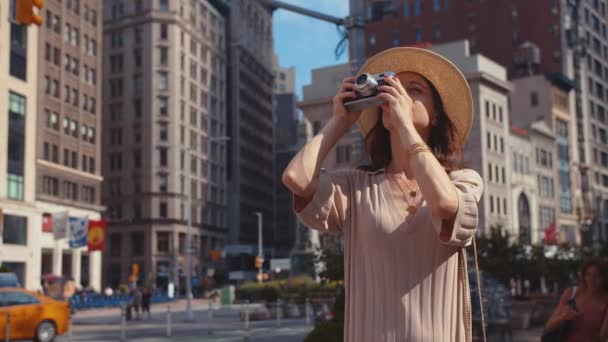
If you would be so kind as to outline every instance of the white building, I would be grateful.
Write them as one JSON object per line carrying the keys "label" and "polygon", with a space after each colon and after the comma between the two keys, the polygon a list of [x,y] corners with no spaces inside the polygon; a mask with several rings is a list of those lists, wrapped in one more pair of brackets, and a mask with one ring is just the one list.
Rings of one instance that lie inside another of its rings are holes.
{"label": "white building", "polygon": [[[76,282],[81,284],[81,275],[88,275],[88,285],[99,290],[101,286],[100,277],[101,259],[100,252],[93,253],[81,264],[81,256],[85,248],[69,249],[66,241],[55,242],[51,233],[43,233],[43,213],[59,210],[36,200],[36,187],[41,185],[36,182],[36,145],[38,140],[37,129],[38,73],[42,71],[37,63],[40,28],[34,25],[28,27],[15,24],[11,19],[12,15],[3,15],[0,24],[0,114],[0,186],[0,262],[2,266],[17,274],[24,287],[33,290],[41,289],[41,277],[46,272],[63,275],[63,270],[69,269]],[[0,13],[11,13],[13,1],[7,2],[2,1],[0,5]],[[69,211],[69,216],[88,216],[92,219],[100,217],[90,216],[84,211]],[[51,256],[51,264],[45,272],[44,253]]]}
{"label": "white building", "polygon": [[512,83],[507,80],[506,68],[479,54],[472,54],[467,39],[450,43],[438,45],[431,49],[447,58],[463,72],[470,86],[472,94],[474,107],[474,118],[470,135],[464,150],[464,158],[465,166],[477,170],[484,180],[484,193],[479,205],[479,221],[478,230],[481,234],[488,232],[490,227],[501,227],[515,234],[512,223],[510,156],[508,152],[509,118],[508,96],[513,89]]}

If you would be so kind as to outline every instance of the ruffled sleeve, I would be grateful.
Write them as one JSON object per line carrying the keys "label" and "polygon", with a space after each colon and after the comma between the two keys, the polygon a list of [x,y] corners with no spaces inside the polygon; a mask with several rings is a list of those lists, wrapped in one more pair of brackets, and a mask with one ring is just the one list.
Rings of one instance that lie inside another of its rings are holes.
{"label": "ruffled sleeve", "polygon": [[339,232],[343,229],[346,218],[346,212],[348,205],[349,179],[350,169],[345,169],[330,171],[321,168],[317,186],[312,200],[300,211],[297,210],[297,202],[304,200],[294,195],[294,211],[302,223],[309,227],[320,231]]}
{"label": "ruffled sleeve", "polygon": [[456,189],[459,206],[456,215],[452,220],[446,221],[437,216],[433,216],[432,222],[441,242],[445,244],[462,247],[470,245],[477,229],[478,219],[478,204],[483,192],[483,181],[479,174],[475,171],[470,169],[461,169],[463,170],[453,171],[449,175]]}

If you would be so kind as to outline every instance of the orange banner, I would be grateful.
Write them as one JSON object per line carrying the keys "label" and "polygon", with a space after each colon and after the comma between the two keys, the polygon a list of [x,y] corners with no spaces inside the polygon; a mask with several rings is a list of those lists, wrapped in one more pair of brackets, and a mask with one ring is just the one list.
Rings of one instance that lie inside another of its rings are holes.
{"label": "orange banner", "polygon": [[106,228],[107,222],[104,220],[95,221],[90,219],[88,229],[88,252],[94,251],[98,251],[96,250],[102,251],[105,249],[106,241]]}

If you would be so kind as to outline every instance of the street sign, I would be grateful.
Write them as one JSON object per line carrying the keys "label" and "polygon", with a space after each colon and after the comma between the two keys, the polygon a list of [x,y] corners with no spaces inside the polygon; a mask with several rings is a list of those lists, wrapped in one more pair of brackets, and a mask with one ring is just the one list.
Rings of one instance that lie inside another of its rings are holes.
{"label": "street sign", "polygon": [[167,294],[168,292],[168,298],[173,299],[175,294],[175,288],[173,283],[171,281],[168,285],[168,289]]}
{"label": "street sign", "polygon": [[245,277],[245,272],[241,271],[230,271],[229,274],[229,280],[243,280],[247,277]]}
{"label": "street sign", "polygon": [[287,258],[284,258],[280,259],[271,259],[270,262],[270,269],[276,269],[278,268],[282,270],[291,270],[291,259]]}

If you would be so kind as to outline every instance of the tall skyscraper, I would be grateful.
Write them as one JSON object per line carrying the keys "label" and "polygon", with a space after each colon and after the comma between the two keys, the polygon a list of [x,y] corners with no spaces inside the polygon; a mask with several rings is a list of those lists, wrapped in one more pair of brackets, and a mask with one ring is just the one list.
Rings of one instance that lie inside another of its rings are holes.
{"label": "tall skyscraper", "polygon": [[[37,77],[38,81],[37,122],[36,196],[40,207],[47,216],[53,213],[65,211],[72,217],[85,217],[98,220],[104,208],[101,203],[101,139],[100,135],[102,119],[101,106],[101,43],[102,37],[101,2],[93,0],[71,1],[52,1],[46,1],[43,15],[44,22],[40,29],[37,43],[38,55],[37,61],[39,70]],[[92,285],[91,279],[94,274],[96,288],[100,288],[101,257],[99,252],[89,254],[85,248],[69,249],[66,241],[60,241],[56,247],[50,242],[42,251],[42,274],[55,274],[74,277],[77,283],[85,287]]]}
{"label": "tall skyscraper", "polygon": [[[193,252],[193,275],[199,275],[206,269],[214,267],[210,264],[210,250],[223,248],[227,236],[226,147],[226,59],[227,33],[223,16],[207,0],[195,0],[179,2],[166,0],[105,1],[104,14],[104,127],[104,202],[108,209],[109,229],[109,244],[103,258],[107,283],[114,284],[124,282],[129,275],[131,262],[140,265],[140,281],[164,286],[171,280],[182,286],[187,269],[187,252]],[[192,247],[187,246],[187,212],[192,218]],[[188,193],[193,198],[189,206]]]}
{"label": "tall skyscraper", "polygon": [[272,33],[272,13],[268,8],[256,1],[240,0],[223,2],[228,23],[229,40],[228,59],[228,134],[231,138],[228,151],[228,180],[230,243],[237,245],[245,245],[257,254],[258,234],[258,220],[255,213],[260,211],[263,216],[262,226],[265,254],[272,254],[272,250],[268,244],[274,240],[274,187],[276,180],[274,176],[274,158],[273,97],[274,71],[273,67],[274,47]]}
{"label": "tall skyscraper", "polygon": [[[275,75],[274,86],[274,100],[275,104],[274,125],[275,175],[275,179],[281,180],[283,171],[297,152],[297,131],[298,127],[297,98],[295,91],[295,67],[287,68],[280,67],[278,60],[275,55],[274,71]],[[274,224],[275,230],[274,235],[275,257],[289,257],[295,244],[298,222],[292,207],[292,196],[290,191],[285,187],[281,181],[275,181],[275,211]]]}

